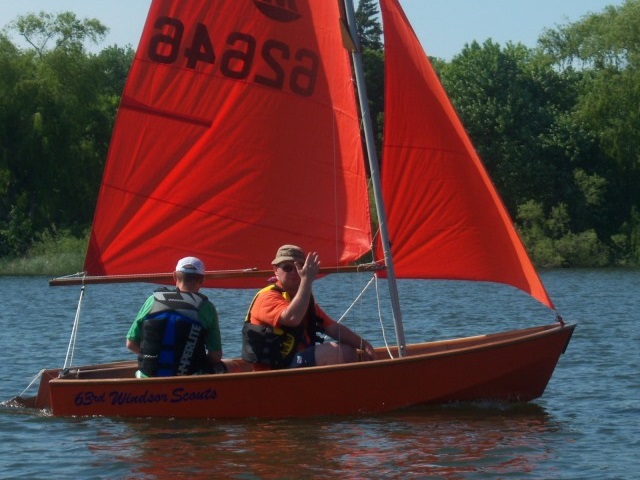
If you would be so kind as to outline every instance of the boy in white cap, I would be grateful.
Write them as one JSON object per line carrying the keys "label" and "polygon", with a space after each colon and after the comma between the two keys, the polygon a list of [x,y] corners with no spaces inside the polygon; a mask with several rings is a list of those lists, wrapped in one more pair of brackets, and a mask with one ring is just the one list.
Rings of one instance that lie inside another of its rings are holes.
{"label": "boy in white cap", "polygon": [[205,276],[204,262],[195,257],[186,257],[179,260],[174,273],[175,289],[162,288],[154,292],[141,307],[126,337],[126,347],[138,355],[139,369],[135,376],[142,377],[184,375],[213,372],[223,370],[221,362],[222,355],[221,340],[217,311],[207,297],[199,292],[204,282]]}

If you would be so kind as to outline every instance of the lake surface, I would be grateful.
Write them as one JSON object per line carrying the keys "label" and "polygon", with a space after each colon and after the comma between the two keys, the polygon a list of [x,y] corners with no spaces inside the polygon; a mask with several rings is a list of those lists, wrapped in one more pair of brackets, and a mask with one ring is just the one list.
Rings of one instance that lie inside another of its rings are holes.
{"label": "lake surface", "polygon": [[[80,478],[87,479],[219,478],[256,479],[341,478],[526,479],[639,479],[640,458],[640,270],[556,270],[541,273],[557,309],[567,322],[579,323],[566,354],[562,356],[544,396],[534,402],[520,405],[457,405],[414,409],[377,416],[275,421],[230,421],[151,419],[60,418],[8,405],[7,401],[23,392],[41,368],[63,366],[79,297],[79,287],[49,287],[46,278],[0,277],[3,310],[0,349],[6,358],[0,365],[0,479]],[[408,342],[493,332],[553,322],[554,315],[522,293],[505,286],[420,281],[400,283],[406,337]],[[131,358],[123,340],[137,310],[154,286],[143,284],[90,286],[86,287],[73,365]],[[204,289],[220,313],[225,356],[239,355],[241,323],[254,292]],[[395,340],[388,310],[382,307],[381,320],[370,289],[342,321],[378,346]],[[339,319],[368,279],[354,274],[322,278],[314,288],[315,296],[327,312]],[[256,396],[269,392],[246,392]]]}

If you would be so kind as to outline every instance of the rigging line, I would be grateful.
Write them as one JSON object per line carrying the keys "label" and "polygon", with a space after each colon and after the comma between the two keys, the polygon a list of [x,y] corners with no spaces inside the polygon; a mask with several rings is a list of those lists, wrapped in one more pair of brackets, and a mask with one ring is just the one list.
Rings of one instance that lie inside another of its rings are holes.
{"label": "rigging line", "polygon": [[83,272],[78,272],[74,274],[71,274],[59,277],[57,277],[63,279],[72,278],[78,278],[83,277],[87,275],[87,272],[85,271],[81,271]]}
{"label": "rigging line", "polygon": [[[340,324],[342,321],[348,314],[358,301],[359,301],[366,291],[369,288],[375,277],[375,273],[371,280],[365,285],[358,296],[353,300],[351,304],[340,317],[336,322],[336,323]],[[326,332],[323,336],[324,339],[328,338]],[[384,331],[383,333],[383,338],[384,336]]]}
{"label": "rigging line", "polygon": [[339,324],[360,299],[369,287],[376,277],[375,273],[370,281],[364,287],[359,295],[355,298],[351,304],[347,309],[337,321]]}
{"label": "rigging line", "polygon": [[[342,321],[348,314],[355,305],[362,297],[366,291],[371,285],[375,278],[375,273],[371,279],[362,289],[359,295],[353,300],[351,304],[336,322],[336,323],[340,324]],[[323,337],[324,339],[328,338],[326,332]],[[338,338],[338,343],[340,343],[342,339]],[[342,330],[338,329],[339,335]],[[383,339],[384,337],[384,331],[383,333]],[[362,350],[362,344],[361,347]]]}
{"label": "rigging line", "polygon": [[382,334],[385,347],[389,355],[389,358],[393,358],[393,354],[391,353],[385,331],[384,325],[382,319],[379,290],[378,289],[378,277],[376,273],[374,273],[374,277],[376,280],[375,286],[376,288],[376,295],[378,311],[378,315],[381,327]]}
{"label": "rigging line", "polygon": [[374,275],[364,287],[360,293],[353,301],[337,321],[339,323],[343,320],[355,305],[362,297],[369,287],[373,281],[375,277],[375,273]]}
{"label": "rigging line", "polygon": [[[384,324],[382,317],[382,311],[380,301],[380,296],[378,286],[378,275],[374,272],[373,276],[369,281],[363,288],[359,295],[355,298],[351,304],[347,309],[337,321],[339,324],[346,316],[369,288],[375,280],[375,285],[376,297],[378,312],[378,318],[380,322],[381,329],[384,345],[389,355],[389,358],[393,358],[386,335]],[[324,338],[328,337],[325,333]]]}
{"label": "rigging line", "polygon": [[37,374],[36,374],[26,388],[22,391],[18,397],[19,398],[23,397],[24,395],[32,386],[42,375],[45,370],[43,367]]}
{"label": "rigging line", "polygon": [[77,337],[78,327],[80,316],[81,309],[84,296],[85,288],[87,288],[83,284],[80,290],[80,295],[77,308],[69,344],[67,351],[63,368],[63,370],[69,368],[73,362],[73,358],[75,349],[75,345]]}

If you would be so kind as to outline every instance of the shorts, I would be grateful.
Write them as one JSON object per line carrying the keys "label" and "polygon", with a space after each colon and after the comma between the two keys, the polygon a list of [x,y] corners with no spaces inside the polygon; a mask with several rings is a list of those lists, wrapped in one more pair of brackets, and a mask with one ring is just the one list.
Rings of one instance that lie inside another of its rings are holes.
{"label": "shorts", "polygon": [[292,368],[309,367],[316,366],[315,355],[315,346],[311,346],[297,353],[293,358],[288,368]]}

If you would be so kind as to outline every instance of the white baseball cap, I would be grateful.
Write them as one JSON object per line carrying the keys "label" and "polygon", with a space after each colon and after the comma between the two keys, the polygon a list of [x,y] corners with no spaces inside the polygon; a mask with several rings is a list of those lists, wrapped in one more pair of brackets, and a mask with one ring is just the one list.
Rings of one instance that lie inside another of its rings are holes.
{"label": "white baseball cap", "polygon": [[205,271],[205,267],[203,262],[199,259],[195,257],[186,257],[179,260],[176,266],[175,272],[179,272],[204,275]]}

